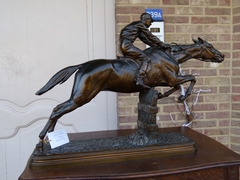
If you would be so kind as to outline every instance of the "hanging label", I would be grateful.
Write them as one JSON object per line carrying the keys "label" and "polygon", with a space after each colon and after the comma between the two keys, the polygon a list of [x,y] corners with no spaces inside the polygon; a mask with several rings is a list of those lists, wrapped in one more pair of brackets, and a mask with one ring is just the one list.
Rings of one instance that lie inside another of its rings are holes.
{"label": "hanging label", "polygon": [[61,129],[59,130],[58,130],[51,132],[47,134],[50,145],[52,149],[58,147],[67,143],[69,143],[69,139],[65,129]]}
{"label": "hanging label", "polygon": [[163,21],[162,13],[162,9],[146,9],[146,13],[149,13],[154,21]]}

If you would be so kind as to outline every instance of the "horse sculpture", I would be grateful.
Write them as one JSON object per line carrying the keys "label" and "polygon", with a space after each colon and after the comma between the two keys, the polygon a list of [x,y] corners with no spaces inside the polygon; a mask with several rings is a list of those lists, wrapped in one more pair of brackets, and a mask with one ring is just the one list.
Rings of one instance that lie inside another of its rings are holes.
{"label": "horse sculpture", "polygon": [[[86,62],[78,65],[67,67],[61,70],[52,77],[47,84],[36,93],[36,95],[41,95],[54,87],[55,85],[63,83],[76,71],[72,92],[69,100],[56,106],[53,110],[49,119],[39,136],[40,140],[36,147],[43,151],[43,140],[47,132],[53,131],[58,120],[62,116],[82,106],[90,101],[101,91],[109,91],[127,93],[139,92],[146,90],[141,86],[137,86],[135,82],[135,75],[139,67],[140,62],[126,58],[121,59],[115,59],[111,60],[105,59],[99,59]],[[145,84],[151,87],[162,86],[174,87],[164,94],[160,93],[158,94],[158,98],[166,97],[175,91],[179,89],[180,84],[191,81],[184,97],[182,94],[178,99],[180,103],[189,96],[196,81],[195,77],[192,75],[179,75],[179,64],[180,64],[192,58],[207,62],[221,63],[224,59],[224,55],[217,50],[210,44],[199,37],[197,41],[193,39],[194,44],[190,45],[171,45],[171,49],[162,49],[159,47],[151,47],[143,51],[151,58],[151,59],[146,76],[144,80]]]}

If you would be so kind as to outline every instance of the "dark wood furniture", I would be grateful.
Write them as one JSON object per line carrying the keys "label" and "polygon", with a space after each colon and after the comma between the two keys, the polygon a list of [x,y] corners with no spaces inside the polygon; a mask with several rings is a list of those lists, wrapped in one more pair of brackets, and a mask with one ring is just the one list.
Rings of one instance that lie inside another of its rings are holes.
{"label": "dark wood furniture", "polygon": [[[189,154],[164,157],[147,159],[125,161],[123,162],[118,162],[101,164],[85,165],[82,166],[78,165],[53,166],[34,168],[30,168],[29,164],[27,164],[25,170],[19,178],[19,180],[28,180],[67,179],[148,179],[171,180],[238,180],[239,178],[240,155],[239,155],[218,142],[187,127],[177,127],[173,128],[159,128],[159,133],[164,132],[179,132],[195,141],[197,148],[197,152]],[[69,138],[73,140],[80,139],[87,139],[96,138],[121,136],[131,134],[137,130],[115,130],[113,131],[108,131],[85,133],[81,133],[69,134]]]}

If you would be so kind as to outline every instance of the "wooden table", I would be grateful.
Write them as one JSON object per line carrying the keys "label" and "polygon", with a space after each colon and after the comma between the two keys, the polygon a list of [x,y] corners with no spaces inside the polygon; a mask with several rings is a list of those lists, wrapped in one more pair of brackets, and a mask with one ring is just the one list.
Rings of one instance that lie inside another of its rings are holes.
{"label": "wooden table", "polygon": [[[173,128],[159,128],[159,133],[164,132],[179,132],[195,141],[197,148],[197,153],[167,157],[138,160],[133,160],[124,162],[120,162],[101,164],[78,166],[80,165],[57,166],[53,166],[37,168],[29,168],[29,164],[27,164],[25,170],[19,178],[21,180],[28,180],[67,179],[146,179],[177,180],[238,180],[239,178],[240,155],[239,155],[218,142],[187,127],[177,127]],[[69,134],[69,138],[73,140],[80,139],[98,138],[107,137],[111,137],[127,135],[132,133],[137,130],[116,130],[112,131],[108,131],[85,133],[81,133]]]}

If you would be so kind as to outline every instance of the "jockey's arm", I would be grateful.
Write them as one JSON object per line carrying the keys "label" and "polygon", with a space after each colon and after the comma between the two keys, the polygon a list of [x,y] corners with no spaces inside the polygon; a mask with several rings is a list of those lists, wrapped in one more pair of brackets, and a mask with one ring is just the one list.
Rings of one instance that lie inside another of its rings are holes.
{"label": "jockey's arm", "polygon": [[139,35],[139,39],[146,44],[152,47],[156,46],[156,44],[155,43],[151,43],[153,42],[151,41],[142,33]]}
{"label": "jockey's arm", "polygon": [[147,41],[150,42],[152,44],[154,44],[162,47],[163,45],[164,47],[164,43],[149,31],[149,29],[145,26],[143,25],[139,28],[141,28],[141,32],[140,34],[141,36],[145,36],[145,39],[149,40]]}
{"label": "jockey's arm", "polygon": [[[142,31],[139,36],[139,39],[143,40],[142,41],[150,46],[159,46],[164,48],[168,48],[171,46],[169,45],[164,43],[154,35],[146,28],[142,28]],[[140,37],[141,35],[141,39]]]}

